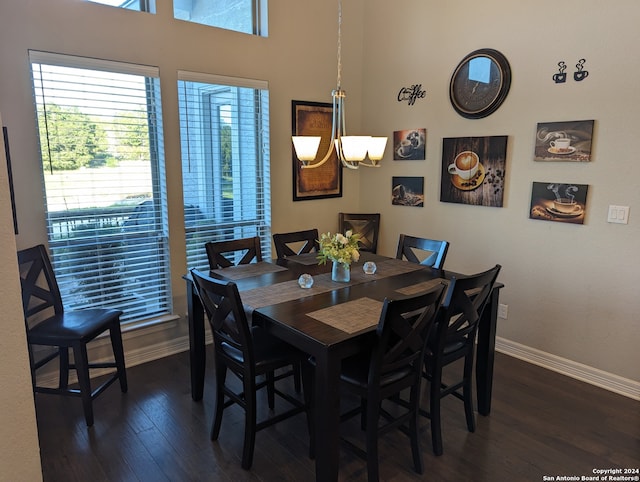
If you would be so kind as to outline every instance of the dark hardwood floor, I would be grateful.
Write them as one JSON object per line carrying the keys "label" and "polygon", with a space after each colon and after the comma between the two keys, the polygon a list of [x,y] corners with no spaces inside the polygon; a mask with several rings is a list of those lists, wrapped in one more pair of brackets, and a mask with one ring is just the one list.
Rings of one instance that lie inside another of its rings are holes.
{"label": "dark hardwood floor", "polygon": [[[95,426],[89,429],[85,425],[80,400],[37,394],[36,403],[44,481],[248,481],[310,481],[314,479],[314,462],[308,458],[308,436],[304,414],[257,433],[254,467],[249,471],[240,469],[243,429],[242,412],[236,407],[226,411],[219,440],[213,443],[209,438],[214,396],[212,357],[209,350],[204,402],[192,402],[190,394],[188,352],[128,369],[129,392],[122,395],[116,383],[95,401]],[[467,433],[462,402],[449,396],[443,402],[443,420],[444,456],[432,455],[428,420],[424,419],[423,451],[425,472],[422,476],[414,473],[408,439],[399,432],[386,434],[380,442],[381,480],[480,481],[542,481],[544,476],[593,476],[593,468],[640,468],[640,402],[629,399],[498,353],[496,361],[492,413],[489,417],[478,416],[476,433]],[[345,447],[341,452],[340,480],[366,480],[366,464]],[[357,418],[343,427],[345,433],[356,434],[360,430]]]}

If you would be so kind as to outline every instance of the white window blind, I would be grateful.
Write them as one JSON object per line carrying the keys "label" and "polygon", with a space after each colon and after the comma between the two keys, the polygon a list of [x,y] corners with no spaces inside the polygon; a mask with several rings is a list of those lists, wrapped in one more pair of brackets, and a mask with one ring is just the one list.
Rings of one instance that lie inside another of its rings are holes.
{"label": "white window blind", "polygon": [[42,159],[48,240],[53,265],[65,305],[68,309],[98,307],[110,307],[124,310],[123,322],[138,321],[171,313],[171,305],[167,213],[158,68],[30,51]]}
{"label": "white window blind", "polygon": [[270,257],[271,245],[269,115],[267,82],[179,71],[178,86],[187,258],[187,267],[206,269],[208,265],[204,244],[208,241],[215,241],[260,236],[263,256]]}

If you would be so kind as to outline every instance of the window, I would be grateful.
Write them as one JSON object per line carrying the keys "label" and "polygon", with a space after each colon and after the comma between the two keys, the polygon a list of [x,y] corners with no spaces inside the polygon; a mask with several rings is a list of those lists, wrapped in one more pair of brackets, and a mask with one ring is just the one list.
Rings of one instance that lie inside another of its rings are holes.
{"label": "window", "polygon": [[43,171],[48,239],[53,264],[66,308],[71,309],[109,306],[123,310],[122,322],[161,317],[171,312],[167,214],[158,68],[30,51]]}
{"label": "window", "polygon": [[155,13],[155,0],[87,0],[92,2],[126,9],[144,12]]}
{"label": "window", "polygon": [[173,0],[174,10],[174,17],[177,19],[254,35],[267,36],[267,0]]}
{"label": "window", "polygon": [[269,117],[267,84],[264,82],[184,72],[178,72],[178,87],[187,255],[187,267],[208,268],[204,242],[256,236],[261,237],[263,254],[271,252]]}

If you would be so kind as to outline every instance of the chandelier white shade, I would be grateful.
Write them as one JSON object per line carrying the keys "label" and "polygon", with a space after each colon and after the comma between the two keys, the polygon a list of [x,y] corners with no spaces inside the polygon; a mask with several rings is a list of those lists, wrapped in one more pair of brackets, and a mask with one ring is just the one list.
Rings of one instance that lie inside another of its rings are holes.
{"label": "chandelier white shade", "polygon": [[[316,161],[317,153],[321,138],[317,136],[292,136],[293,143],[296,155],[300,161],[302,168],[316,168],[324,164],[331,158],[334,150],[338,158],[344,166],[350,169],[357,169],[361,165],[369,167],[379,167],[379,162],[383,156],[387,141],[387,137],[359,136],[346,136],[345,103],[346,94],[341,87],[341,40],[342,18],[342,0],[338,0],[338,19],[337,88],[332,91],[332,125],[331,138],[327,152],[321,159]],[[369,162],[365,162],[368,156]]]}

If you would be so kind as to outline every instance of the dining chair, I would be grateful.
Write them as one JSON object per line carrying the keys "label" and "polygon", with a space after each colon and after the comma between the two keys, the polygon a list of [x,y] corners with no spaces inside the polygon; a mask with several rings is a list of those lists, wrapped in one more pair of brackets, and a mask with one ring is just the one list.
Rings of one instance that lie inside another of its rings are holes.
{"label": "dining chair", "polygon": [[448,251],[449,245],[448,241],[435,240],[400,234],[397,250],[396,259],[405,259],[411,262],[417,263],[438,269],[442,269]]}
{"label": "dining chair", "polygon": [[[241,407],[245,412],[243,453],[241,465],[243,469],[249,469],[252,465],[256,433],[263,429],[307,410],[307,403],[291,396],[276,387],[276,382],[294,375],[294,370],[288,368],[307,360],[307,355],[268,333],[260,326],[249,326],[237,286],[234,282],[220,280],[212,278],[193,268],[191,273],[195,287],[208,318],[213,335],[216,377],[216,390],[215,413],[211,431],[211,440],[218,440],[224,410],[235,404]],[[275,394],[287,401],[293,407],[257,423],[257,391],[266,387],[267,391],[268,406],[273,411],[275,404]],[[227,382],[227,373],[228,369],[242,382],[242,389],[238,391],[233,388],[233,384]],[[260,382],[258,377],[265,377]]]}
{"label": "dining chair", "polygon": [[262,256],[260,238],[256,236],[254,237],[242,238],[224,241],[210,241],[205,243],[205,247],[211,270],[228,267],[240,264],[249,264],[254,260],[258,262],[262,261]]}
{"label": "dining chair", "polygon": [[[475,420],[473,404],[472,376],[474,363],[475,343],[479,322],[501,268],[499,264],[489,270],[473,275],[451,279],[443,307],[428,341],[424,359],[424,368],[423,375],[429,382],[429,411],[420,412],[430,418],[433,451],[435,455],[442,455],[443,451],[441,411],[441,400],[450,394],[463,401],[468,432],[475,432]],[[455,374],[461,367],[457,364],[447,371],[447,384],[443,383],[444,368],[463,358],[462,373]]]}
{"label": "dining chair", "polygon": [[[18,252],[23,308],[27,333],[27,340],[33,388],[35,393],[56,394],[81,398],[87,427],[94,425],[93,400],[115,381],[119,380],[121,390],[124,394],[128,389],[120,323],[121,310],[105,308],[97,308],[70,310],[65,310],[57,281],[45,246],[41,244]],[[87,345],[108,330],[114,362],[89,362]],[[37,382],[37,370],[57,358],[59,362],[59,379],[57,387],[40,387]],[[91,383],[90,370],[91,369],[116,368],[99,386],[92,390]],[[69,387],[69,369],[76,370],[78,388]],[[33,346],[50,347],[48,354],[40,356]],[[69,349],[73,350],[73,364],[69,359]]]}
{"label": "dining chair", "polygon": [[376,253],[378,241],[380,222],[380,213],[365,214],[357,213],[341,213],[339,215],[339,232],[343,234],[348,230],[352,230],[354,233],[358,233],[361,237],[360,241],[361,251],[366,251]]}
{"label": "dining chair", "polygon": [[[410,438],[412,454],[416,473],[422,473],[423,469],[418,422],[422,366],[426,341],[430,333],[444,295],[445,285],[441,284],[429,291],[408,297],[395,299],[385,299],[378,323],[374,345],[370,352],[343,360],[341,378],[342,387],[361,399],[360,406],[342,415],[342,421],[360,414],[362,427],[366,433],[366,452],[348,440],[344,440],[353,450],[367,461],[368,478],[369,482],[379,480],[378,437],[394,429],[399,429]],[[409,389],[409,401],[405,404],[398,394]]]}
{"label": "dining chair", "polygon": [[295,232],[281,233],[273,234],[273,239],[278,259],[284,258],[288,256],[292,256],[319,251],[319,235],[317,229],[309,229]]}

